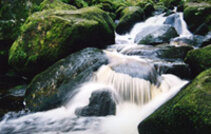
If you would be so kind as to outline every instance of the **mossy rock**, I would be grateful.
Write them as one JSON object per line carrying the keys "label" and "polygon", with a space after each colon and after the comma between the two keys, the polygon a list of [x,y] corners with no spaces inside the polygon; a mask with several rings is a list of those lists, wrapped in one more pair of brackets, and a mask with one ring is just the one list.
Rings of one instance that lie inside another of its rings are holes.
{"label": "mossy rock", "polygon": [[85,49],[70,55],[69,56],[65,58],[60,60],[40,74],[36,75],[28,87],[26,92],[25,99],[26,105],[30,110],[35,111],[41,111],[51,109],[61,105],[62,104],[72,98],[69,98],[68,94],[72,92],[73,93],[77,87],[78,87],[83,83],[88,81],[92,78],[93,72],[97,70],[102,64],[107,64],[108,60],[105,55],[101,50],[94,48],[87,48]]}
{"label": "mossy rock", "polygon": [[211,4],[203,3],[187,3],[184,12],[184,18],[187,23],[189,30],[194,33],[204,35],[208,33],[211,29]]}
{"label": "mossy rock", "polygon": [[157,110],[151,115],[138,125],[139,134],[195,134],[210,134],[211,132],[211,87],[211,69],[208,69],[196,77],[190,84],[185,87],[172,99],[166,103]]}
{"label": "mossy rock", "polygon": [[137,6],[131,6],[126,8],[122,11],[121,15],[122,14],[119,22],[116,28],[116,32],[119,34],[124,34],[128,32],[129,32],[134,25],[136,23],[140,21],[143,21],[145,18],[143,9]]}
{"label": "mossy rock", "polygon": [[188,63],[191,69],[194,76],[207,69],[211,67],[211,44],[207,46],[199,49],[189,51],[187,55],[186,54],[185,62]]}
{"label": "mossy rock", "polygon": [[82,49],[90,46],[99,48],[103,48],[107,45],[114,43],[114,24],[111,18],[103,11],[96,7],[91,7],[89,8],[85,8],[78,10],[45,10],[41,12],[37,12],[29,17],[22,27],[22,33],[14,43],[10,49],[9,58],[9,64],[18,72],[26,76],[31,77],[47,68],[58,60],[72,53]]}

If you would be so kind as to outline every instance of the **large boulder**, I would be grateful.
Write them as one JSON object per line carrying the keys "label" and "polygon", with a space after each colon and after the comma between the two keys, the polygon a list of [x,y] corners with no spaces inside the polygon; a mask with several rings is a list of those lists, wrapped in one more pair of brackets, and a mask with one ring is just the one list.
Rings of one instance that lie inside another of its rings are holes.
{"label": "large boulder", "polygon": [[89,8],[85,8],[78,10],[45,10],[41,12],[37,12],[29,17],[22,27],[22,33],[14,43],[10,49],[9,58],[9,64],[18,72],[26,76],[31,77],[47,68],[58,60],[68,55],[69,54],[90,46],[100,48],[102,48],[109,44],[114,44],[114,25],[112,19],[103,11],[96,7],[91,7]]}
{"label": "large boulder", "polygon": [[121,12],[121,16],[123,17],[121,17],[119,22],[116,28],[116,32],[119,34],[124,34],[130,31],[131,29],[134,25],[136,23],[140,21],[143,21],[145,18],[144,14],[143,9],[137,6],[131,6],[126,8]]}
{"label": "large boulder", "polygon": [[85,82],[91,79],[93,72],[97,70],[102,64],[106,64],[107,63],[107,59],[104,53],[98,49],[92,48],[87,48],[83,50],[70,55],[67,57],[59,61],[47,69],[43,72],[35,76],[34,78],[28,87],[26,93],[25,99],[26,105],[30,110],[35,111],[41,111],[49,109],[54,108],[61,105],[65,100],[66,102],[68,98],[67,94],[84,82]]}
{"label": "large boulder", "polygon": [[162,106],[151,115],[138,125],[139,134],[190,134],[188,133],[195,134],[210,134],[211,132],[211,97],[211,69],[208,69],[195,78],[190,84],[183,89],[172,99]]}
{"label": "large boulder", "polygon": [[172,26],[164,24],[165,25],[153,26],[149,26],[145,28],[144,28],[136,35],[135,39],[135,43],[142,44],[147,44],[154,45],[159,44],[166,43],[170,42],[170,39],[178,36],[177,32],[176,31]]}
{"label": "large boulder", "polygon": [[187,3],[184,12],[184,18],[188,25],[189,30],[194,33],[204,35],[211,30],[211,4],[203,3]]}
{"label": "large boulder", "polygon": [[80,108],[76,109],[75,114],[81,116],[100,116],[115,115],[116,111],[116,104],[114,96],[112,92],[106,89],[102,89],[100,90],[94,91],[89,99],[89,104],[87,106]]}
{"label": "large boulder", "polygon": [[211,45],[210,45],[206,46],[206,47],[194,50],[188,52],[185,59],[185,62],[188,63],[191,69],[194,76],[207,69],[211,67]]}

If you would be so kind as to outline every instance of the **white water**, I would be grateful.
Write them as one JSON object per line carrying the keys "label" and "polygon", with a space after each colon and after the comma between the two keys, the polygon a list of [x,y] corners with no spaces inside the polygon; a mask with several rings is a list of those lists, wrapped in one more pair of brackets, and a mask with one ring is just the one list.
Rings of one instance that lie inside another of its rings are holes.
{"label": "white water", "polygon": [[[138,134],[137,125],[143,120],[156,110],[157,108],[177,94],[184,85],[188,82],[170,74],[164,74],[160,76],[154,75],[154,69],[149,60],[134,56],[128,56],[120,54],[117,52],[110,52],[104,51],[107,55],[109,59],[109,64],[101,67],[96,71],[92,81],[83,84],[80,88],[76,89],[78,92],[69,102],[58,108],[43,112],[32,113],[19,117],[12,118],[7,115],[4,118],[0,123],[0,132],[3,133],[40,134],[92,134]],[[75,109],[88,105],[90,96],[92,92],[101,89],[106,89],[112,92],[117,104],[116,116],[112,115],[104,117],[79,117],[75,115]],[[145,27],[150,26],[162,25],[166,19],[162,14],[150,18],[144,22],[137,23],[133,28],[130,33],[122,36],[116,34],[116,44],[124,44],[123,46],[127,45],[131,48],[131,45],[135,46],[134,41],[136,34]],[[187,27],[182,21],[181,26],[182,31],[179,36],[185,36],[190,34],[187,31]],[[112,67],[119,67],[119,64],[122,72],[115,71]],[[147,74],[151,73],[148,80],[145,77],[147,71]],[[157,77],[156,82],[153,83],[154,77]],[[140,67],[137,65],[145,66],[145,68]],[[137,66],[132,65],[136,62]],[[126,50],[124,48],[120,53]],[[124,68],[120,65],[126,65]],[[180,19],[184,21],[181,17]]]}

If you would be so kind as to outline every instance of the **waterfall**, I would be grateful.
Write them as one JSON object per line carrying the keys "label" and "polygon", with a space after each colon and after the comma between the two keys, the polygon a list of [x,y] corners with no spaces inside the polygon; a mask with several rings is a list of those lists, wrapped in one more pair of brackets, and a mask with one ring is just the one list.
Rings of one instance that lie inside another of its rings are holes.
{"label": "waterfall", "polygon": [[[67,96],[71,96],[68,102],[57,108],[47,111],[32,113],[9,113],[5,115],[2,121],[0,121],[0,133],[5,134],[14,133],[29,134],[27,133],[36,134],[94,134],[138,134],[137,128],[138,124],[151,114],[163,104],[177,94],[184,85],[189,81],[183,80],[176,76],[171,74],[159,74],[150,58],[146,58],[155,54],[155,48],[145,45],[144,47],[154,50],[154,52],[147,54],[145,58],[139,56],[134,56],[126,55],[130,48],[137,49],[143,49],[142,45],[134,44],[136,35],[145,28],[150,26],[154,27],[166,24],[174,26],[180,36],[188,36],[192,34],[187,30],[187,26],[183,18],[183,13],[175,13],[168,18],[162,14],[151,17],[144,22],[140,22],[134,25],[130,32],[124,35],[118,35],[116,32],[116,44],[103,51],[106,55],[108,59],[108,64],[102,66],[95,71],[91,80],[84,83],[76,88],[74,93],[67,93]],[[76,114],[77,109],[89,105],[91,96],[93,92],[102,90],[102,89],[112,93],[112,98],[116,104],[116,111],[115,115],[110,115],[101,117],[93,116],[92,117],[80,116]]]}

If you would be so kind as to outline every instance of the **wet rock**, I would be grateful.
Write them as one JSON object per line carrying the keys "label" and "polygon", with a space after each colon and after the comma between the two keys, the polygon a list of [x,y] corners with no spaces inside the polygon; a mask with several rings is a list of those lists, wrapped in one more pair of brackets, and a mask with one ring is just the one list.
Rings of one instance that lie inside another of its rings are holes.
{"label": "wet rock", "polygon": [[87,106],[80,108],[76,109],[75,114],[81,116],[100,116],[115,115],[116,111],[116,103],[113,95],[111,91],[103,89],[101,90],[92,92],[91,97],[90,97],[88,106]]}
{"label": "wet rock", "polygon": [[107,63],[107,59],[105,55],[101,50],[94,48],[87,48],[85,49],[70,55],[66,58],[62,59],[47,69],[43,72],[35,76],[31,83],[30,84],[27,89],[25,98],[26,104],[29,109],[33,111],[41,111],[51,109],[61,105],[61,104],[69,99],[66,95],[70,92],[73,92],[79,85],[91,79],[93,74],[93,71],[96,71],[102,64],[106,64]]}
{"label": "wet rock", "polygon": [[143,21],[145,17],[144,15],[144,11],[141,8],[137,6],[131,6],[129,7],[128,7],[123,10],[122,10],[121,14],[122,14],[119,22],[116,28],[116,32],[119,34],[124,34],[130,31],[134,25],[136,23],[140,21]]}
{"label": "wet rock", "polygon": [[130,59],[125,62],[119,61],[118,63],[118,61],[112,64],[111,65],[112,70],[114,70],[114,71],[119,73],[126,74],[134,78],[138,78],[142,79],[147,80],[156,85],[158,83],[157,78],[157,73],[155,69],[152,65],[145,62],[135,61],[137,60]]}
{"label": "wet rock", "polygon": [[54,63],[58,60],[72,53],[80,50],[87,47],[93,47],[102,48],[109,44],[114,44],[114,24],[111,18],[105,12],[100,9],[96,7],[90,7],[77,10],[45,10],[31,15],[24,24],[22,28],[22,33],[14,43],[10,49],[9,58],[9,63],[16,71],[25,76],[32,77],[36,74],[42,71]]}
{"label": "wet rock", "polygon": [[208,33],[211,29],[210,25],[211,23],[211,5],[207,3],[187,3],[184,12],[184,18],[188,25],[189,30],[194,33],[201,34],[199,35],[204,35]]}
{"label": "wet rock", "polygon": [[142,44],[147,44],[154,45],[159,44],[166,43],[170,42],[170,39],[178,36],[177,32],[176,31],[173,26],[167,25],[162,25],[158,26],[149,26],[143,29],[136,35],[135,39],[135,43]]}
{"label": "wet rock", "polygon": [[173,74],[183,79],[190,79],[191,77],[191,72],[188,65],[183,62],[178,62],[172,63],[166,62],[162,61],[164,62],[157,62],[159,63],[155,62],[154,64],[157,71],[160,75],[163,74]]}
{"label": "wet rock", "polygon": [[193,50],[188,52],[186,58],[185,57],[185,62],[190,66],[193,76],[195,76],[201,72],[211,67],[211,45],[208,45],[208,46],[198,49]]}
{"label": "wet rock", "polygon": [[196,77],[190,84],[185,87],[172,99],[159,108],[151,115],[138,125],[139,134],[144,134],[148,133],[153,134],[185,134],[189,133],[194,134],[209,134],[211,131],[211,96],[211,69],[208,69]]}
{"label": "wet rock", "polygon": [[197,35],[193,35],[189,37],[178,37],[171,40],[171,44],[179,46],[184,45],[190,45],[196,47],[200,47],[203,43],[205,41],[205,37],[203,36]]}
{"label": "wet rock", "polygon": [[171,46],[167,44],[161,44],[163,45],[158,45],[154,47],[152,46],[139,46],[133,47],[126,49],[122,50],[121,53],[128,55],[135,55],[154,60],[162,60],[170,62],[174,62],[175,60],[179,61],[183,61],[186,55],[189,50],[194,49],[190,46],[181,46],[175,47],[177,46]]}

